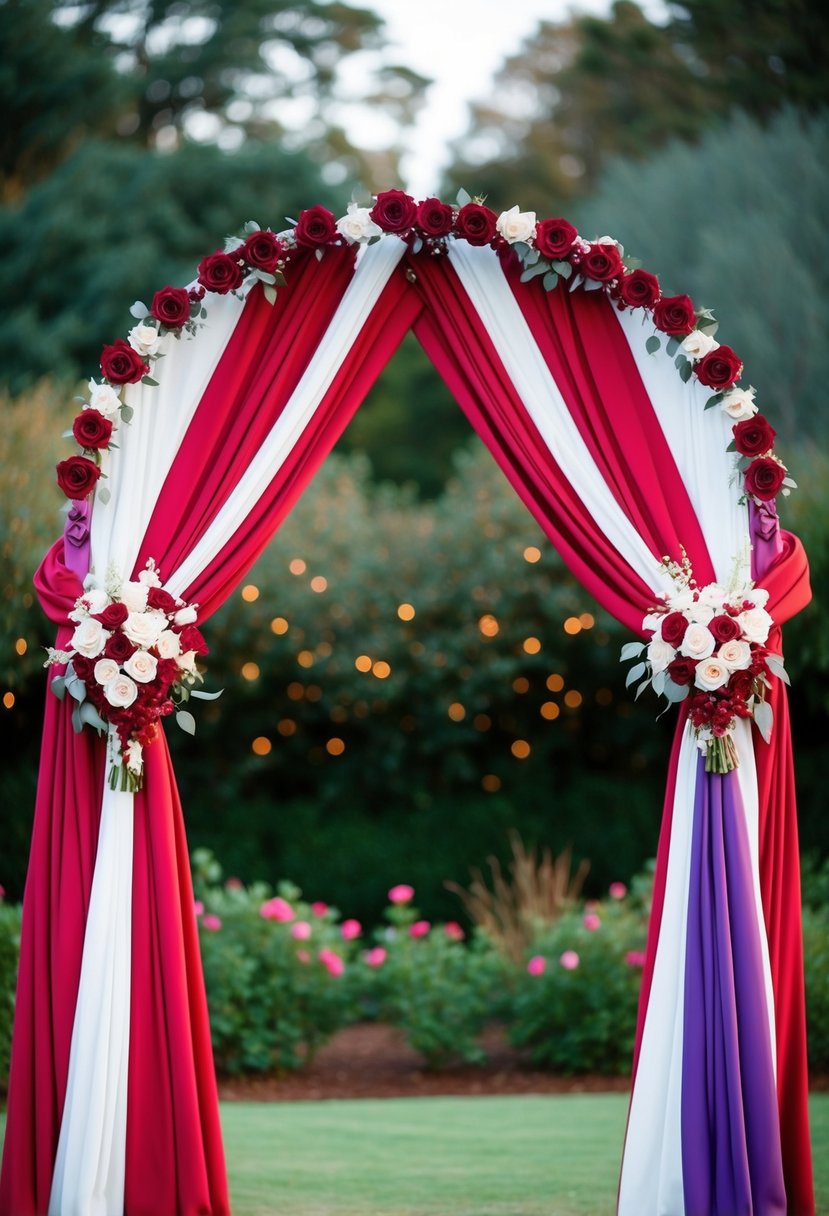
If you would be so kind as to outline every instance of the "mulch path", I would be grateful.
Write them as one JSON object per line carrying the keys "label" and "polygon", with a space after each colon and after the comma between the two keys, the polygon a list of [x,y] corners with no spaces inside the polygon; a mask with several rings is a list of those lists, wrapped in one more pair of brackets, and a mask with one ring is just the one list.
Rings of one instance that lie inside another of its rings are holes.
{"label": "mulch path", "polygon": [[627,1092],[630,1078],[589,1075],[566,1077],[535,1069],[506,1041],[500,1029],[492,1027],[480,1038],[489,1060],[482,1066],[459,1066],[437,1072],[428,1071],[421,1057],[407,1045],[401,1032],[391,1026],[363,1022],[340,1031],[318,1054],[309,1068],[277,1077],[220,1078],[219,1090],[222,1100],[275,1101],[451,1095],[461,1096],[603,1092]]}

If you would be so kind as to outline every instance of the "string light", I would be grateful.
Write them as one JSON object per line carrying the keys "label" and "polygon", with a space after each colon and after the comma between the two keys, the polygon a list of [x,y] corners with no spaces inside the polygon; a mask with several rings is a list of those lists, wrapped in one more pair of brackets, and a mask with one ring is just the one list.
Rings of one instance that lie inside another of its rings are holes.
{"label": "string light", "polygon": [[297,727],[296,723],[293,719],[285,718],[280,720],[277,726],[277,729],[280,735],[284,737],[291,737],[296,733]]}
{"label": "string light", "polygon": [[19,656],[23,656],[27,652],[28,646],[26,639],[20,636],[15,643],[15,648],[16,652]]}
{"label": "string light", "polygon": [[340,756],[345,750],[345,742],[340,738],[335,736],[330,738],[326,744],[326,749],[329,754],[333,756]]}
{"label": "string light", "polygon": [[315,657],[312,651],[305,649],[297,653],[297,663],[304,668],[309,668],[314,665]]}
{"label": "string light", "polygon": [[522,675],[514,679],[512,683],[512,687],[515,692],[519,694],[524,694],[529,690],[530,684],[528,679]]}
{"label": "string light", "polygon": [[371,671],[372,665],[372,660],[369,655],[361,654],[355,660],[355,666],[358,671],[365,673]]}
{"label": "string light", "polygon": [[587,612],[580,614],[579,619],[583,629],[587,630],[593,627],[595,623],[595,618],[591,613]]}
{"label": "string light", "polygon": [[297,681],[292,681],[287,687],[286,691],[289,699],[297,701],[302,699],[304,696],[305,689],[303,684]]}
{"label": "string light", "polygon": [[289,622],[284,617],[278,616],[271,621],[270,627],[273,633],[277,635],[284,635],[289,630]]}
{"label": "string light", "polygon": [[244,679],[248,681],[254,681],[260,677],[260,669],[257,663],[249,661],[244,663],[241,669],[241,674]]}
{"label": "string light", "polygon": [[251,603],[257,600],[260,595],[260,590],[255,584],[246,584],[241,591],[241,597],[246,602]]}
{"label": "string light", "polygon": [[569,708],[577,708],[582,704],[583,698],[581,693],[576,690],[567,690],[564,699],[565,705]]}
{"label": "string light", "polygon": [[547,720],[554,720],[560,716],[560,708],[555,702],[547,701],[542,704],[540,710],[541,716]]}
{"label": "string light", "polygon": [[541,558],[541,552],[539,548],[535,546],[527,546],[523,551],[523,558],[529,563],[537,563]]}
{"label": "string light", "polygon": [[8,691],[3,695],[2,702],[5,709],[12,709],[15,703],[15,696],[13,692]]}
{"label": "string light", "polygon": [[397,609],[397,614],[400,620],[406,622],[410,621],[415,617],[416,613],[415,609],[412,604],[405,602],[399,605]]}
{"label": "string light", "polygon": [[448,706],[448,715],[451,720],[455,722],[460,722],[466,717],[466,708],[459,702],[454,702]]}
{"label": "string light", "polygon": [[391,673],[391,667],[387,661],[379,660],[372,665],[372,672],[375,677],[382,680],[388,678]]}
{"label": "string light", "polygon": [[272,751],[272,743],[267,737],[259,736],[252,741],[251,748],[252,752],[259,756],[266,756]]}
{"label": "string light", "polygon": [[307,568],[306,562],[300,558],[295,558],[290,561],[288,568],[291,573],[296,576],[303,574]]}
{"label": "string light", "polygon": [[500,627],[495,616],[491,614],[485,614],[478,620],[478,627],[482,635],[487,638],[495,637],[498,634]]}
{"label": "string light", "polygon": [[518,739],[512,743],[511,748],[512,755],[516,758],[522,760],[528,757],[531,752],[531,746],[526,740]]}
{"label": "string light", "polygon": [[568,635],[575,636],[584,629],[581,621],[578,617],[572,616],[563,621],[563,629]]}
{"label": "string light", "polygon": [[316,702],[320,700],[322,695],[322,690],[320,686],[315,684],[311,684],[307,686],[305,693],[306,699],[311,702]]}
{"label": "string light", "polygon": [[525,639],[523,643],[523,650],[528,654],[533,655],[539,653],[541,649],[541,642],[537,637],[531,636]]}
{"label": "string light", "polygon": [[328,585],[327,579],[324,576],[318,575],[312,578],[310,582],[311,590],[317,593],[322,593],[327,589]]}
{"label": "string light", "polygon": [[561,691],[564,687],[564,680],[562,676],[556,673],[552,673],[546,680],[546,685],[549,690],[555,692]]}
{"label": "string light", "polygon": [[475,729],[481,732],[485,732],[491,728],[492,724],[491,718],[486,713],[477,713],[473,720],[473,725]]}
{"label": "string light", "polygon": [[495,792],[501,788],[502,783],[500,778],[494,774],[486,774],[481,781],[482,788],[487,792]]}

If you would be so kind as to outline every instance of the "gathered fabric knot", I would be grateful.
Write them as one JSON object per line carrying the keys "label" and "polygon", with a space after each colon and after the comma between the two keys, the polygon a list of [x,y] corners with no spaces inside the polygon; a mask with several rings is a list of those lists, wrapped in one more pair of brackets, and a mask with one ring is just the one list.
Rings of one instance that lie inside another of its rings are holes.
{"label": "gathered fabric knot", "polygon": [[812,597],[808,562],[804,548],[799,538],[790,532],[780,530],[781,553],[759,580],[758,585],[769,591],[769,599],[766,608],[774,621],[767,645],[772,650],[780,652],[782,644],[781,631],[784,624],[807,606]]}
{"label": "gathered fabric knot", "polygon": [[65,562],[63,536],[48,549],[35,573],[33,582],[38,599],[45,614],[58,628],[57,648],[63,648],[62,642],[75,628],[67,616],[83,592],[82,580]]}

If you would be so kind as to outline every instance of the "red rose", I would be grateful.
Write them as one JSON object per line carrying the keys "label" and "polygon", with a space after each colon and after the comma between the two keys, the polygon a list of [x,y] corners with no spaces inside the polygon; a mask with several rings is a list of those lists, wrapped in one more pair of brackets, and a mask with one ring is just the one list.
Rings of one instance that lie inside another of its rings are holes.
{"label": "red rose", "polygon": [[180,634],[180,641],[182,652],[194,651],[200,655],[206,655],[208,652],[208,648],[200,631],[195,625],[190,624],[184,627]]}
{"label": "red rose", "polygon": [[123,339],[119,339],[111,345],[104,347],[100,362],[101,371],[108,382],[114,385],[119,384],[136,383],[149,373],[149,363]]}
{"label": "red rose", "polygon": [[217,294],[226,294],[238,288],[243,283],[244,273],[237,254],[230,254],[219,251],[202,259],[198,269],[198,280],[207,290]]}
{"label": "red rose", "polygon": [[679,657],[670,662],[667,667],[667,672],[672,681],[676,684],[682,686],[687,686],[693,683],[696,670],[696,662],[692,659],[683,657]]}
{"label": "red rose", "polygon": [[120,664],[124,662],[134,653],[137,648],[126,636],[123,632],[118,631],[113,633],[106,643],[104,649],[104,655]]}
{"label": "red rose", "polygon": [[113,426],[112,422],[94,408],[86,408],[75,419],[73,425],[73,436],[78,444],[83,448],[89,450],[106,448],[110,442]]}
{"label": "red rose", "polygon": [[127,618],[129,614],[129,610],[124,602],[114,602],[109,605],[100,613],[94,615],[94,619],[100,622],[106,630],[113,630],[119,627]]}
{"label": "red rose", "polygon": [[773,447],[776,432],[762,414],[757,414],[751,418],[738,422],[733,428],[735,448],[741,455],[751,458],[765,454]]}
{"label": "red rose", "polygon": [[370,213],[370,218],[386,232],[402,232],[410,228],[414,224],[418,211],[417,205],[412,197],[402,191],[394,189],[378,194],[374,205]]}
{"label": "red rose", "polygon": [[73,456],[57,464],[57,483],[62,492],[70,499],[84,499],[90,494],[101,474],[100,469],[96,463],[83,456]]}
{"label": "red rose", "polygon": [[458,236],[466,240],[471,246],[484,246],[489,244],[496,235],[497,227],[497,217],[491,209],[481,204],[470,202],[460,208],[456,221],[455,229]]}
{"label": "red rose", "polygon": [[72,665],[79,678],[85,682],[91,681],[93,674],[94,666],[94,662],[85,656],[78,654],[74,654],[72,661]]}
{"label": "red rose", "polygon": [[453,214],[451,206],[442,202],[436,198],[429,198],[420,203],[417,209],[416,220],[418,227],[424,236],[435,237],[446,235],[451,231],[453,224]]}
{"label": "red rose", "polygon": [[787,472],[784,466],[774,459],[766,457],[761,457],[753,461],[745,473],[744,482],[746,493],[753,497],[762,501],[769,501],[773,499],[780,489]]}
{"label": "red rose", "polygon": [[265,230],[253,232],[249,235],[240,251],[243,258],[250,265],[267,272],[271,273],[275,272],[278,263],[284,255],[285,251],[284,247],[272,231]]}
{"label": "red rose", "polygon": [[730,346],[722,345],[709,352],[694,365],[694,372],[701,383],[716,390],[728,388],[737,380],[742,370],[742,362]]}
{"label": "red rose", "polygon": [[659,299],[660,291],[660,285],[655,275],[640,269],[636,269],[622,278],[619,289],[619,298],[630,308],[640,307],[652,308]]}
{"label": "red rose", "polygon": [[687,630],[689,622],[681,612],[675,611],[664,616],[661,625],[661,637],[667,643],[675,647],[680,644]]}
{"label": "red rose", "polygon": [[298,244],[305,247],[319,247],[329,244],[337,235],[335,216],[326,208],[320,205],[316,205],[301,212],[295,230],[295,238]]}
{"label": "red rose", "polygon": [[716,615],[708,623],[708,628],[719,645],[735,639],[739,637],[742,631],[740,626],[733,617],[726,615]]}
{"label": "red rose", "polygon": [[608,282],[620,276],[624,269],[622,259],[617,246],[611,243],[594,243],[589,245],[588,250],[580,255],[579,262],[579,270],[587,278],[601,282]]}
{"label": "red rose", "polygon": [[148,590],[148,595],[147,599],[148,607],[161,610],[166,613],[174,613],[177,609],[176,599],[166,590],[159,587],[151,586]]}
{"label": "red rose", "polygon": [[183,327],[190,317],[191,305],[191,297],[187,289],[167,286],[156,292],[153,298],[150,310],[151,315],[168,329],[177,329]]}
{"label": "red rose", "polygon": [[656,328],[669,335],[687,335],[695,328],[696,322],[695,308],[692,300],[686,295],[671,297],[663,297],[654,305],[653,320]]}
{"label": "red rose", "polygon": [[[729,679],[728,686],[731,697],[734,701],[743,703],[747,701],[752,692],[754,680],[754,677],[749,670],[734,672]],[[739,712],[740,705],[734,707]]]}
{"label": "red rose", "polygon": [[563,218],[549,218],[541,221],[537,224],[534,244],[539,253],[545,258],[552,260],[560,260],[566,257],[572,248],[578,236],[576,228]]}
{"label": "red rose", "polygon": [[177,680],[179,672],[175,659],[160,659],[157,668],[157,677],[164,687],[168,689]]}

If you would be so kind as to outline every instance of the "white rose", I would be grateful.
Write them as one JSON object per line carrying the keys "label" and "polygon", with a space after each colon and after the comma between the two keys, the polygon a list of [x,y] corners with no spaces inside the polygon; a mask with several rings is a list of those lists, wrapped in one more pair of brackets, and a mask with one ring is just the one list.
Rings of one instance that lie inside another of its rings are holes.
{"label": "white rose", "polygon": [[703,603],[707,605],[720,608],[725,598],[725,590],[715,583],[706,586],[700,589],[698,603]]}
{"label": "white rose", "polygon": [[668,665],[676,656],[675,648],[660,637],[654,637],[649,644],[647,652],[647,658],[650,663],[654,673],[660,672],[666,669]]}
{"label": "white rose", "polygon": [[76,626],[70,644],[75,651],[88,658],[93,658],[100,654],[106,642],[110,636],[109,632],[104,629],[100,622],[88,617]]}
{"label": "white rose", "polygon": [[131,347],[143,356],[153,355],[157,352],[161,340],[160,335],[156,327],[140,323],[128,332],[128,340]]}
{"label": "white rose", "polygon": [[496,224],[497,231],[508,243],[515,243],[520,241],[528,242],[534,237],[536,226],[536,215],[534,211],[520,213],[517,205],[506,211],[502,212],[498,218]]}
{"label": "white rose", "polygon": [[180,638],[178,634],[171,630],[163,630],[159,635],[155,644],[159,654],[162,659],[176,658],[181,652]]}
{"label": "white rose", "polygon": [[687,588],[672,594],[669,598],[669,611],[677,611],[686,612],[694,606],[694,599],[693,592]]}
{"label": "white rose", "polygon": [[135,645],[146,649],[155,644],[166,623],[165,615],[154,612],[130,612],[122,627],[125,634]]}
{"label": "white rose", "polygon": [[721,345],[715,339],[701,330],[697,329],[688,334],[681,344],[681,348],[689,359],[697,361]]}
{"label": "white rose", "polygon": [[140,572],[138,576],[139,583],[147,587],[161,587],[161,579],[157,569],[153,565]]}
{"label": "white rose", "polygon": [[713,654],[715,643],[714,635],[702,624],[691,624],[686,631],[679,649],[681,654],[696,660],[704,659]]}
{"label": "white rose", "polygon": [[716,613],[714,606],[710,604],[699,601],[694,603],[690,612],[693,622],[702,625],[707,625]]}
{"label": "white rose", "polygon": [[747,642],[737,639],[733,639],[721,645],[717,657],[727,666],[730,671],[743,670],[747,669],[751,663],[751,648]]}
{"label": "white rose", "polygon": [[177,611],[174,616],[174,624],[181,626],[196,622],[197,618],[197,613],[195,604],[183,608]]}
{"label": "white rose", "polygon": [[754,400],[755,389],[751,388],[745,389],[734,387],[727,392],[720,403],[720,408],[734,421],[746,420],[758,412],[758,407]]}
{"label": "white rose", "polygon": [[737,622],[741,627],[746,639],[750,642],[765,644],[774,620],[764,608],[755,607],[740,614],[737,618]]}
{"label": "white rose", "polygon": [[338,220],[336,226],[339,233],[352,243],[367,241],[370,237],[382,235],[382,229],[371,219],[369,208],[360,206],[353,202],[348,207],[347,214]]}
{"label": "white rose", "polygon": [[649,632],[658,635],[660,634],[661,624],[664,618],[663,613],[649,613],[643,618],[642,627],[643,632]]}
{"label": "white rose", "polygon": [[85,607],[87,612],[92,615],[100,613],[110,604],[111,600],[103,588],[89,588],[85,590],[79,602]]}
{"label": "white rose", "polygon": [[140,582],[127,582],[122,585],[120,593],[122,602],[126,605],[130,612],[138,613],[143,612],[147,605],[148,590],[148,586]]}
{"label": "white rose", "polygon": [[695,672],[695,684],[702,689],[710,691],[716,690],[726,684],[730,676],[729,668],[717,657],[709,657],[698,663]]}
{"label": "white rose", "polygon": [[138,693],[137,685],[130,677],[124,674],[120,675],[108,683],[104,689],[104,695],[106,699],[113,707],[126,708],[136,700]]}
{"label": "white rose", "polygon": [[753,588],[749,587],[744,593],[738,593],[735,597],[735,602],[739,604],[745,601],[750,602],[754,607],[761,608],[765,608],[769,598],[769,591],[764,588]]}
{"label": "white rose", "polygon": [[106,685],[120,674],[119,664],[110,658],[104,658],[97,661],[94,668],[94,675],[97,682],[102,685]]}
{"label": "white rose", "polygon": [[87,407],[96,409],[105,416],[111,418],[117,415],[121,403],[117,390],[108,384],[96,384],[95,380],[91,379],[88,384],[90,399]]}
{"label": "white rose", "polygon": [[139,683],[148,683],[155,679],[157,672],[157,658],[146,651],[139,649],[134,652],[124,664],[124,671]]}
{"label": "white rose", "polygon": [[197,674],[196,657],[195,651],[192,650],[181,654],[177,657],[177,663],[180,670],[194,674]]}

